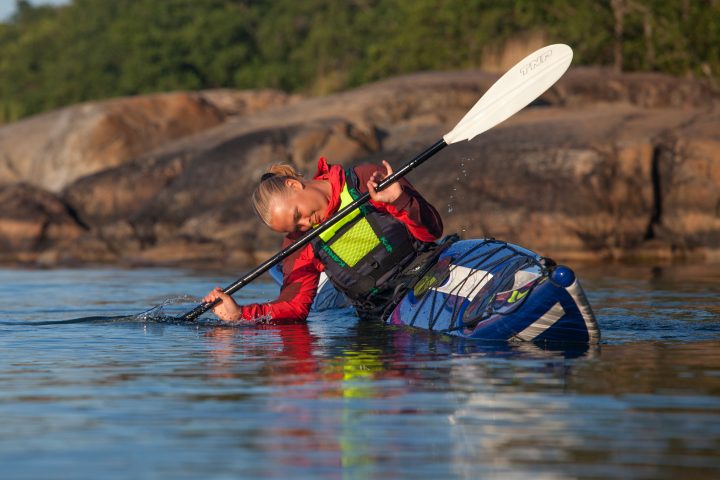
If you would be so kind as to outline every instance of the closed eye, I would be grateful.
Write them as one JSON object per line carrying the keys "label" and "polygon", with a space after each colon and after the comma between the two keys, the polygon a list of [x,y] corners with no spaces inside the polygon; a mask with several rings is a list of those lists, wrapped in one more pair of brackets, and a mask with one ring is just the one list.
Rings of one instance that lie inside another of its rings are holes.
{"label": "closed eye", "polygon": [[295,225],[295,230],[296,232],[300,231],[301,227],[298,223],[301,217],[299,210],[296,207],[293,217],[293,222]]}

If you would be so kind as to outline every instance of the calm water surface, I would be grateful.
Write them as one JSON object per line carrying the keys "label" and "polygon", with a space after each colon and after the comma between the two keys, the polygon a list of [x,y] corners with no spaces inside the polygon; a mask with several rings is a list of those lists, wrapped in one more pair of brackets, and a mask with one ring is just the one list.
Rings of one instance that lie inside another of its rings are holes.
{"label": "calm water surface", "polygon": [[[467,344],[423,332],[359,323],[348,310],[311,316],[307,326],[231,328],[206,320],[198,324],[181,324],[162,317],[180,314],[196,303],[187,294],[202,295],[213,286],[229,284],[238,273],[211,274],[177,270],[0,270],[0,475],[6,479],[295,478],[416,478],[544,478],[720,478],[720,266],[578,268],[602,328],[603,344],[590,348],[544,349],[534,345]],[[277,289],[268,283],[257,283],[237,294],[244,302],[270,299]],[[162,302],[168,305],[150,315],[136,315]]]}

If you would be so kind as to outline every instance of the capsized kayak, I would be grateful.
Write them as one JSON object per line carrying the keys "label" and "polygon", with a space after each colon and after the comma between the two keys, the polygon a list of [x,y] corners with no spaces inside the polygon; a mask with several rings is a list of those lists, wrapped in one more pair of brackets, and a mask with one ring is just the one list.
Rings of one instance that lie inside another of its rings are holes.
{"label": "capsized kayak", "polygon": [[[508,341],[536,341],[597,343],[600,339],[600,330],[584,291],[573,271],[520,246],[493,239],[474,239],[454,242],[441,252],[434,265],[404,295],[387,319],[388,324],[416,327],[470,339]],[[316,311],[347,306],[349,302],[324,277],[312,308]],[[282,274],[277,269],[272,273],[275,280],[281,282]]]}

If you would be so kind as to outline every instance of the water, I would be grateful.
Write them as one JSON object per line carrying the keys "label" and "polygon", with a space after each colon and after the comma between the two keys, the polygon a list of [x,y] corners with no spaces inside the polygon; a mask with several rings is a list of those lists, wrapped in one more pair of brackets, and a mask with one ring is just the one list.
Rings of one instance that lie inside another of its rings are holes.
{"label": "water", "polygon": [[[313,315],[306,326],[221,327],[210,321],[191,325],[136,315],[171,298],[163,312],[175,316],[195,305],[185,295],[198,295],[234,280],[235,273],[208,274],[178,270],[0,270],[0,463],[4,479],[365,478],[519,478],[720,478],[720,416],[720,268],[709,266],[661,268],[578,268],[605,335],[603,345],[587,348],[544,350],[533,345],[467,344],[429,333],[359,323],[348,311]],[[271,298],[276,287],[258,282],[239,293],[244,302]],[[49,323],[81,319],[76,323]]]}

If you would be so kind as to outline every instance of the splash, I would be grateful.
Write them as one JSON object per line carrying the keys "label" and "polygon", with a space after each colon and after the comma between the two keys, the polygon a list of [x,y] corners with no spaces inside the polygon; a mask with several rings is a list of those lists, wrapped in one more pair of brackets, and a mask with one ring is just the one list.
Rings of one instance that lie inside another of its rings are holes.
{"label": "splash", "polygon": [[166,312],[166,307],[174,305],[187,304],[196,304],[202,302],[202,299],[189,295],[184,296],[168,298],[160,304],[155,306],[150,309],[135,315],[135,320],[139,322],[150,323],[161,323],[186,324],[215,327],[243,327],[272,324],[273,316],[270,314],[263,315],[250,320],[244,319],[232,321],[226,320],[222,320],[216,317],[212,316],[201,317],[193,320],[186,320],[179,316],[175,316],[171,315]]}
{"label": "splash", "polygon": [[0,325],[9,326],[45,326],[52,325],[126,323],[184,324],[215,327],[245,327],[272,324],[273,317],[269,314],[249,320],[226,321],[211,317],[200,318],[193,321],[188,321],[166,312],[167,306],[180,305],[202,302],[200,298],[189,295],[166,298],[159,304],[138,314],[113,316],[95,316],[70,319],[28,322],[14,321],[0,321]]}
{"label": "splash", "polygon": [[164,309],[169,306],[190,303],[197,303],[201,301],[199,298],[189,295],[182,295],[184,296],[173,297],[163,300],[163,302],[149,309],[134,316],[135,321],[144,323],[163,322],[177,322],[179,319],[167,314]]}
{"label": "splash", "polygon": [[[466,183],[468,178],[468,172],[465,163],[471,160],[470,158],[462,158],[459,162],[458,168],[459,172],[455,179],[448,201],[447,208],[447,212],[450,214],[454,214],[456,207],[456,203],[458,196],[458,186]],[[466,233],[467,229],[466,225],[461,225],[461,233]]]}

